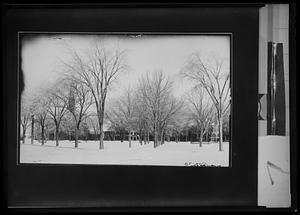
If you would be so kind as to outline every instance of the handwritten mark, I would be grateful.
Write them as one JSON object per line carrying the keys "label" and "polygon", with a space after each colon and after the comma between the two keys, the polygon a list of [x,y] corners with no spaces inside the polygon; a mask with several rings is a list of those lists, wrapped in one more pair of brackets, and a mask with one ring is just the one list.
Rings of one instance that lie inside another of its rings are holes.
{"label": "handwritten mark", "polygon": [[274,181],[271,175],[270,168],[271,167],[276,170],[280,171],[280,172],[285,174],[289,174],[289,172],[285,171],[281,168],[278,166],[274,164],[269,161],[267,161],[267,168],[269,177],[272,185],[274,184]]}

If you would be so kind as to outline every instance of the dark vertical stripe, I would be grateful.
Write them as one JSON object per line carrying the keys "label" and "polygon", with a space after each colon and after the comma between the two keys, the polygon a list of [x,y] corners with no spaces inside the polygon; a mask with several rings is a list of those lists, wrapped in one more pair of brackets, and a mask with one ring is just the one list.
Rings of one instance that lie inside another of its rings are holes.
{"label": "dark vertical stripe", "polygon": [[268,58],[267,67],[267,134],[270,135],[271,135],[271,119],[272,121],[271,114],[271,82],[272,64],[272,42],[268,42],[268,53],[267,60]]}
{"label": "dark vertical stripe", "polygon": [[285,83],[284,78],[283,49],[283,45],[284,44],[281,43],[277,44],[277,48],[275,60],[275,64],[276,84],[275,105],[276,126],[276,129],[275,134],[278,135],[285,135],[286,126],[285,125]]}

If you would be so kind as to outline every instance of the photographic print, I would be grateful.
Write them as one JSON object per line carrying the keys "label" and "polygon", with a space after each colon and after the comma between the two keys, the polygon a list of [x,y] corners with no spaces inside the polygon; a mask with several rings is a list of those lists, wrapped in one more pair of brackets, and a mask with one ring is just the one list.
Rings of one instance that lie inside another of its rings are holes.
{"label": "photographic print", "polygon": [[19,164],[77,164],[179,166],[218,167],[229,167],[231,130],[230,120],[231,106],[231,76],[230,55],[231,34],[135,34],[127,33],[109,34],[87,33],[43,33],[19,32],[19,67],[23,77],[24,89],[20,92],[19,139]]}

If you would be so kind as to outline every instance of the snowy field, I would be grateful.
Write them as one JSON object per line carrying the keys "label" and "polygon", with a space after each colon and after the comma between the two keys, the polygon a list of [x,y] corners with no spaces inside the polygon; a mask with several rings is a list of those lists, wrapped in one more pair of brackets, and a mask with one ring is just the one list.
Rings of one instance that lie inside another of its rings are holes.
{"label": "snowy field", "polygon": [[160,165],[183,166],[206,165],[223,166],[227,167],[229,164],[229,146],[228,142],[224,142],[224,149],[221,153],[218,149],[218,143],[204,143],[200,148],[198,144],[192,144],[189,142],[167,142],[163,145],[156,148],[153,147],[153,142],[142,146],[138,141],[132,141],[132,147],[128,148],[128,141],[121,142],[119,141],[104,141],[104,150],[99,150],[99,141],[80,141],[78,148],[74,149],[74,141],[62,140],[59,147],[55,147],[55,141],[47,141],[43,147],[40,142],[35,141],[32,146],[29,139],[27,139],[24,144],[20,143],[20,163],[76,164],[105,164],[138,165]]}

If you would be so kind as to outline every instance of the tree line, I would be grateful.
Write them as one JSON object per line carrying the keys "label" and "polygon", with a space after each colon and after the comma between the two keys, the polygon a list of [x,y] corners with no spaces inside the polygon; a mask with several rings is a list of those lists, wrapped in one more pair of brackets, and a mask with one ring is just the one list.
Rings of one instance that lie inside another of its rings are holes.
{"label": "tree line", "polygon": [[165,76],[162,70],[155,71],[141,77],[134,87],[125,89],[119,97],[111,98],[111,102],[107,105],[107,100],[114,84],[121,74],[130,69],[126,61],[127,50],[109,49],[102,44],[97,43],[84,54],[72,50],[70,61],[63,62],[64,68],[62,75],[55,84],[40,90],[30,99],[26,99],[26,95],[22,97],[20,123],[22,130],[23,144],[25,140],[26,129],[31,125],[31,134],[33,143],[35,122],[41,129],[41,144],[45,144],[45,132],[51,130],[55,133],[56,146],[59,146],[59,134],[62,129],[74,131],[75,143],[75,148],[78,148],[78,138],[81,130],[92,128],[99,140],[99,149],[104,149],[104,124],[108,125],[109,129],[119,134],[125,131],[128,135],[128,144],[131,148],[132,131],[138,132],[140,143],[148,144],[153,136],[153,144],[155,148],[162,145],[172,137],[178,137],[187,128],[195,128],[200,146],[202,146],[203,137],[209,133],[211,134],[213,125],[218,125],[218,134],[219,150],[223,151],[223,132],[229,133],[230,95],[230,74],[222,68],[224,61],[214,57],[212,63],[207,63],[197,54],[191,55],[180,72],[183,78],[189,79],[194,86],[191,91],[179,98],[173,94],[173,83],[170,78]]}

